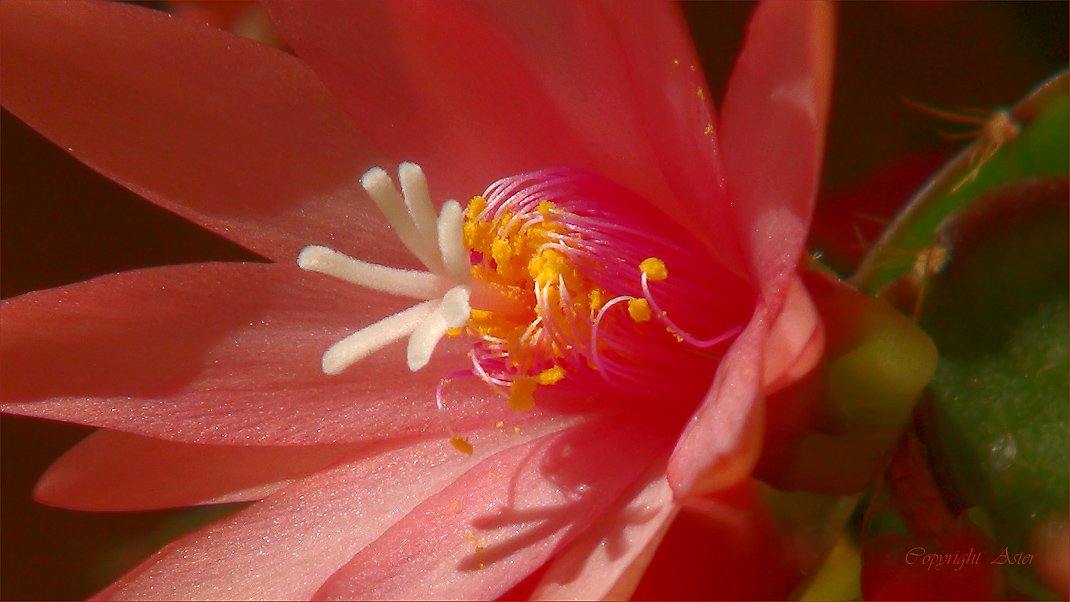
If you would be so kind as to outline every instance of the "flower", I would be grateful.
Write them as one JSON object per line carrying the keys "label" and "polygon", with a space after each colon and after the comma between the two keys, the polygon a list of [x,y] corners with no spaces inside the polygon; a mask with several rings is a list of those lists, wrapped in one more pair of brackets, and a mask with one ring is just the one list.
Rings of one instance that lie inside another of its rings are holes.
{"label": "flower", "polygon": [[[761,447],[761,398],[811,367],[820,348],[820,326],[796,271],[813,204],[829,94],[831,14],[825,4],[773,3],[759,7],[727,92],[722,115],[716,119],[680,19],[668,5],[269,4],[271,18],[300,58],[127,5],[7,3],[0,10],[20,27],[4,35],[3,103],[12,112],[94,168],[148,198],[269,258],[273,264],[196,264],[124,273],[9,300],[2,305],[3,411],[103,427],[57,463],[38,485],[41,499],[75,508],[117,510],[245,500],[259,503],[168,546],[103,593],[121,597],[494,597],[543,566],[536,595],[594,597],[627,594],[683,500],[745,479]],[[323,366],[324,352],[369,321],[405,310],[406,303],[299,267],[345,276],[329,262],[415,268],[405,250],[423,246],[420,258],[436,274],[429,304],[400,331],[424,334],[407,357],[391,347]],[[381,200],[394,194],[386,172],[366,169],[401,166],[402,193],[421,202],[382,204],[395,233],[417,232],[402,245],[354,180]],[[572,349],[506,335],[537,323],[580,333]],[[432,190],[436,199],[471,199],[466,217],[450,202],[436,219],[425,211]],[[457,235],[474,269],[457,271]],[[441,337],[450,327],[464,324],[470,337]],[[509,227],[519,214],[533,239]],[[541,253],[551,239],[563,246],[557,255]],[[470,365],[480,378],[450,377]]]}

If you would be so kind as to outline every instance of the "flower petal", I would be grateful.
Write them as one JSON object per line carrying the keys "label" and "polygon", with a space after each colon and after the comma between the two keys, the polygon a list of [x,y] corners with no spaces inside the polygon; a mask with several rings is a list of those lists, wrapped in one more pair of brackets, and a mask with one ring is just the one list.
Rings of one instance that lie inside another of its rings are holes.
{"label": "flower petal", "polygon": [[[497,597],[529,574],[601,516],[641,475],[665,443],[662,437],[638,428],[633,417],[593,421],[488,458],[445,489],[426,500],[328,580],[316,596],[331,599],[481,599]],[[626,446],[629,452],[625,458],[618,451]]]}
{"label": "flower petal", "polygon": [[[375,261],[401,255],[401,248],[359,186],[358,178],[377,158],[311,71],[295,58],[246,39],[138,7],[113,3],[4,2],[0,8],[5,26],[2,44],[4,67],[0,79],[4,106],[78,159],[144,197],[258,253],[282,261],[291,261],[308,243],[329,243],[335,249]],[[339,222],[354,225],[349,231],[338,231]]]}
{"label": "flower petal", "polygon": [[[331,278],[282,264],[199,264],[116,274],[66,287],[30,294],[0,303],[4,332],[0,345],[4,385],[0,394],[4,412],[68,421],[176,441],[219,444],[278,445],[340,443],[442,433],[434,395],[440,376],[467,363],[464,346],[458,340],[444,341],[427,369],[414,374],[405,366],[404,344],[387,347],[336,377],[321,373],[321,356],[330,345],[356,329],[404,307],[407,302],[364,291]],[[459,431],[510,413],[480,380],[456,379],[445,391],[450,419]]]}
{"label": "flower petal", "polygon": [[819,554],[809,540],[801,546],[797,533],[794,540],[783,533],[783,516],[774,517],[765,506],[767,496],[757,481],[749,479],[706,497],[693,497],[686,500],[665,536],[633,597],[638,600],[785,600],[808,574],[788,552],[808,558]]}
{"label": "flower petal", "polygon": [[357,452],[361,444],[289,447],[198,445],[172,442],[101,429],[85,439],[54,463],[42,477],[35,489],[35,499],[50,505],[85,511],[129,511],[255,500]]}
{"label": "flower petal", "polygon": [[719,164],[706,126],[713,124],[712,107],[697,91],[705,86],[685,24],[674,6],[667,3],[586,3],[564,2],[502,3],[415,2],[411,3],[270,2],[269,11],[284,37],[331,88],[360,129],[393,159],[412,159],[422,164],[447,197],[467,199],[501,177],[555,165],[593,170],[635,191],[690,225],[693,209],[720,204]]}
{"label": "flower petal", "polygon": [[195,599],[309,599],[328,577],[422,501],[453,482],[480,459],[512,446],[520,446],[567,424],[543,425],[543,429],[531,428],[519,434],[509,430],[490,429],[472,436],[476,460],[437,440],[361,458],[315,474],[288,487],[234,515],[172,543],[99,594],[101,598],[174,600]]}
{"label": "flower petal", "polygon": [[825,348],[825,331],[823,322],[816,306],[801,278],[795,277],[788,289],[783,308],[772,326],[765,346],[762,385],[763,395],[768,396],[798,380],[813,369],[821,358]]}
{"label": "flower petal", "polygon": [[770,2],[760,4],[750,22],[747,37],[730,78],[721,117],[721,147],[736,224],[751,268],[772,312],[777,313],[800,257],[812,215],[821,167],[832,77],[834,9],[825,2]]}
{"label": "flower petal", "polygon": [[679,499],[695,488],[701,491],[728,486],[747,474],[757,460],[761,439],[763,358],[772,324],[783,308],[802,252],[818,186],[830,92],[833,54],[833,8],[824,2],[771,2],[760,4],[751,20],[747,37],[730,80],[721,119],[721,146],[736,225],[743,238],[742,245],[762,294],[754,318],[723,360],[709,394],[687,426],[669,463],[669,481]]}
{"label": "flower petal", "polygon": [[561,554],[551,561],[545,574],[532,595],[532,599],[563,600],[629,599],[678,509],[673,500],[672,491],[663,474],[643,484],[634,497],[628,499],[617,509],[607,513]]}
{"label": "flower petal", "polygon": [[763,417],[761,393],[762,357],[770,326],[768,322],[769,309],[761,304],[750,323],[733,344],[722,361],[708,394],[685,428],[669,461],[667,476],[678,501],[694,492],[704,492],[730,486],[746,476],[757,461],[761,446]]}

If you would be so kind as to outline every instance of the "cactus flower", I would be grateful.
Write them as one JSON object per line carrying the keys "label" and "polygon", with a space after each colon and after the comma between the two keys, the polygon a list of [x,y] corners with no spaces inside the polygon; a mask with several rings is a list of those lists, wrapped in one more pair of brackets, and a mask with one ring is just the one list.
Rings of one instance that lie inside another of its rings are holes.
{"label": "cactus flower", "polygon": [[255,500],[249,507],[170,544],[101,593],[105,598],[492,598],[540,570],[533,596],[590,598],[629,595],[681,503],[746,480],[762,448],[763,398],[813,367],[822,347],[821,325],[797,272],[810,221],[821,162],[831,78],[833,11],[823,3],[770,2],[756,8],[718,116],[681,16],[666,3],[267,3],[272,22],[296,55],[130,5],[9,1],[0,6],[6,24],[0,80],[4,107],[94,169],[158,204],[267,258],[264,264],[205,263],[126,272],[6,300],[2,305],[3,412],[100,427],[48,470],[35,493],[46,503],[87,510],[130,510]]}

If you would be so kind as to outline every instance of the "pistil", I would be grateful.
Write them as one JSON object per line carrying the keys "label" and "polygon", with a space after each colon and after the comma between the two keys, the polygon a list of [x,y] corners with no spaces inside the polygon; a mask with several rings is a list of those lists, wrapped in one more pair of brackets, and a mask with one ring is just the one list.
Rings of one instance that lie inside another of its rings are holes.
{"label": "pistil", "polygon": [[426,365],[439,341],[449,330],[464,326],[470,317],[471,277],[461,235],[463,213],[457,201],[447,201],[436,218],[423,170],[414,163],[403,163],[399,168],[401,193],[381,168],[370,169],[361,179],[361,183],[407,248],[427,267],[429,271],[406,270],[364,262],[323,246],[308,246],[298,256],[299,267],[377,291],[418,299],[425,301],[362,329],[332,345],[322,357],[322,368],[325,374],[335,375],[377,350],[408,336],[407,365],[414,372]]}

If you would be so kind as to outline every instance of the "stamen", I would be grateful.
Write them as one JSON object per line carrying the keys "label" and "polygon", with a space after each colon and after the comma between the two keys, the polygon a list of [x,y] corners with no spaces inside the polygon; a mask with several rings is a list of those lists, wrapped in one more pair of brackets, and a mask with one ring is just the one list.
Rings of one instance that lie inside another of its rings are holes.
{"label": "stamen", "polygon": [[468,439],[458,435],[452,427],[445,410],[443,398],[443,388],[450,383],[456,378],[474,376],[471,371],[457,371],[449,374],[442,378],[436,388],[436,405],[439,416],[445,429],[448,433],[450,437],[449,441],[452,446],[459,451],[467,455],[472,455],[475,450]]}
{"label": "stamen", "polygon": [[641,284],[645,298],[659,320],[666,325],[670,332],[691,346],[702,348],[712,347],[742,332],[743,327],[739,326],[729,329],[710,339],[702,339],[695,337],[680,327],[668,317],[667,313],[655,301],[649,288],[649,275],[644,271],[641,275]]}
{"label": "stamen", "polygon": [[652,281],[658,281],[665,280],[668,276],[668,271],[666,265],[661,259],[654,257],[650,257],[641,262],[639,266],[640,271]]}
{"label": "stamen", "polygon": [[[482,361],[493,357],[498,359],[498,356],[485,355],[477,357],[476,352],[478,348],[474,348],[469,354],[473,364],[473,371],[484,381],[493,386],[505,387],[509,384],[507,380],[497,378],[489,374],[483,366]],[[507,357],[507,354],[501,353],[502,358]]]}
{"label": "stamen", "polygon": [[537,378],[539,385],[550,385],[555,384],[564,378],[565,374],[564,369],[556,365],[551,368],[545,370],[540,373]]}
{"label": "stamen", "polygon": [[444,287],[441,278],[428,272],[392,268],[355,259],[328,248],[320,246],[309,246],[302,250],[298,258],[298,266],[303,269],[327,275],[367,288],[391,294],[426,300],[438,298]]}
{"label": "stamen", "polygon": [[368,355],[412,333],[426,319],[437,309],[435,301],[427,301],[383,319],[352,334],[331,346],[322,357],[322,369],[325,374],[336,375]]}
{"label": "stamen", "polygon": [[[412,214],[409,209],[409,204],[418,207],[422,205],[422,200],[414,199],[407,204],[386,172],[380,168],[376,167],[371,169],[362,176],[361,183],[394,230],[404,245],[432,272],[442,273],[443,266],[438,253],[437,241],[427,237],[418,229]],[[417,212],[423,213],[425,209],[421,208]]]}
{"label": "stamen", "polygon": [[598,339],[601,323],[607,311],[617,304],[630,301],[634,298],[627,296],[619,296],[609,301],[602,306],[592,324],[591,337],[591,355],[595,370],[603,374],[603,377],[607,377],[604,365],[601,360]]}
{"label": "stamen", "polygon": [[450,328],[462,327],[467,321],[471,311],[469,304],[469,288],[457,286],[444,295],[441,301],[434,309],[413,331],[409,340],[407,355],[407,366],[414,372],[426,366],[437,344]]}
{"label": "stamen", "polygon": [[645,322],[650,320],[651,316],[651,309],[647,299],[632,299],[628,301],[628,312],[633,321],[638,322]]}
{"label": "stamen", "polygon": [[[638,196],[596,175],[572,170],[545,170],[501,180],[463,206],[448,200],[436,215],[424,173],[416,163],[402,163],[398,169],[399,188],[386,172],[377,167],[366,172],[360,181],[405,246],[431,271],[404,270],[367,263],[321,246],[306,247],[297,259],[300,267],[378,291],[427,300],[350,335],[327,350],[322,360],[324,373],[336,374],[373,352],[408,335],[406,362],[412,372],[426,367],[442,337],[466,332],[477,339],[469,352],[472,368],[443,377],[436,390],[436,403],[453,447],[465,454],[473,454],[471,442],[455,433],[445,414],[443,390],[455,376],[480,377],[516,411],[534,407],[540,387],[553,386],[570,390],[609,385],[632,400],[658,397],[650,374],[668,372],[681,375],[706,368],[695,364],[694,349],[679,349],[684,341],[691,347],[709,347],[739,333],[739,327],[708,341],[695,338],[676,325],[654,299],[649,284],[669,278],[663,256],[684,276],[658,289],[664,304],[687,324],[703,323],[705,306],[692,295],[690,285],[701,281],[704,253],[678,232],[673,222],[651,210]],[[684,383],[697,390],[706,385],[700,377]],[[608,311],[621,304],[617,314],[607,319]]]}

